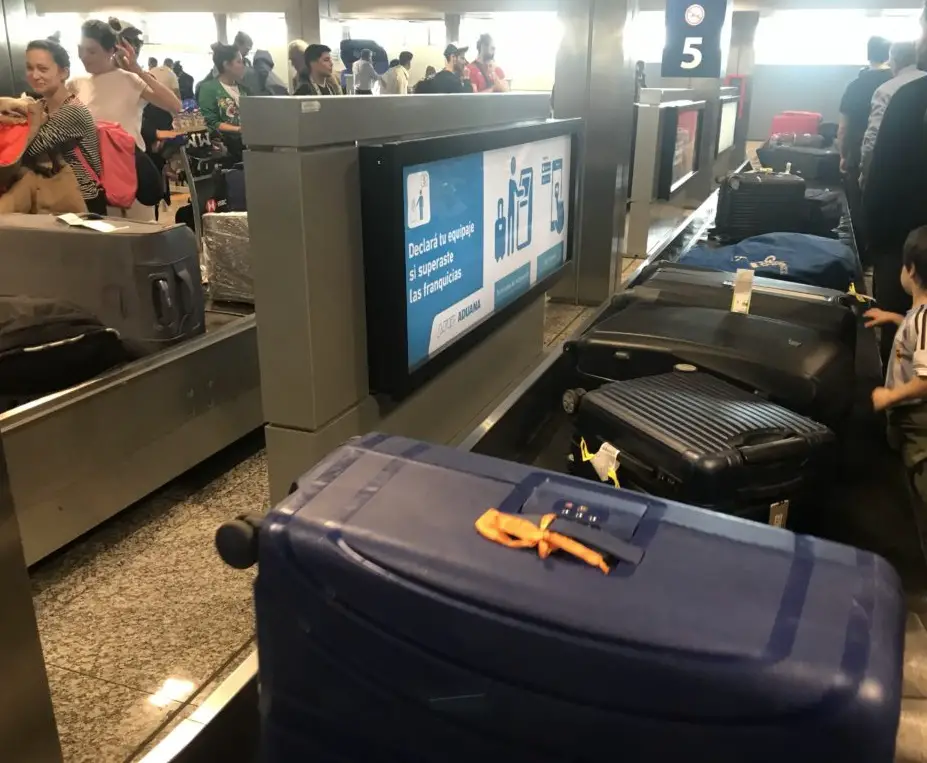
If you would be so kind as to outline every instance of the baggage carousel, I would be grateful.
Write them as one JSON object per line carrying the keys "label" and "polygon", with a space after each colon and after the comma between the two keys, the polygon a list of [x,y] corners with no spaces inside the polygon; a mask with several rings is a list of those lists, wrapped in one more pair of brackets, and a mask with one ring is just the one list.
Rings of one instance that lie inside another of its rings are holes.
{"label": "baggage carousel", "polygon": [[[888,558],[899,571],[909,594],[909,629],[924,629],[918,613],[927,612],[927,571],[917,540],[903,473],[896,458],[885,448],[881,420],[871,412],[869,397],[872,388],[881,382],[882,370],[873,333],[861,328],[858,333],[855,412],[843,442],[844,458],[842,480],[827,494],[802,530],[872,550]],[[458,444],[460,448],[557,471],[566,471],[572,427],[561,405],[562,392],[574,385],[573,372],[559,345],[553,348],[530,374],[483,422]],[[182,721],[170,735],[144,759],[144,763],[200,763],[219,759],[231,763],[252,763],[259,760],[257,656],[255,652],[189,719]],[[899,734],[897,761],[924,761],[924,721],[918,712],[917,664],[924,661],[927,644],[911,637],[905,657],[906,697]],[[714,194],[678,227],[673,235],[632,275],[631,286],[647,266],[660,261],[674,261],[696,244],[706,242],[714,219],[718,194]],[[576,331],[581,334],[607,309],[605,304]],[[840,235],[855,250],[852,235]],[[862,272],[856,288],[863,290]]]}
{"label": "baggage carousel", "polygon": [[34,401],[0,414],[0,425],[6,454],[12,495],[28,566],[36,563],[263,424],[255,317],[249,307],[216,304],[207,307],[206,333],[116,369],[83,384]]}

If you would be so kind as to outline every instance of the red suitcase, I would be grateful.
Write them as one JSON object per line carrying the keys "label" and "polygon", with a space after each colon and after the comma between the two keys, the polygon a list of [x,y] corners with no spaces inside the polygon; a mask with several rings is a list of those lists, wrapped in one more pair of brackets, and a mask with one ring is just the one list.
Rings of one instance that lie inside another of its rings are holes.
{"label": "red suitcase", "polygon": [[817,134],[823,117],[820,113],[797,111],[784,111],[773,118],[770,135],[781,134],[789,134],[793,133],[798,135],[809,134]]}

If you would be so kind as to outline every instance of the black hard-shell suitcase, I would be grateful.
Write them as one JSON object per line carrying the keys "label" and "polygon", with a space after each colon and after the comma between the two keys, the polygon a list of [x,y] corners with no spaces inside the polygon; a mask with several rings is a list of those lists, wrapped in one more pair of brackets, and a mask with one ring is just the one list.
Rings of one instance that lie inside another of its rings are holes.
{"label": "black hard-shell suitcase", "polygon": [[186,226],[167,226],[118,218],[111,220],[117,230],[106,233],[66,225],[51,215],[0,215],[0,284],[5,292],[68,301],[82,308],[119,333],[128,351],[135,356],[144,355],[203,332],[205,328],[204,299],[195,237]]}
{"label": "black hard-shell suitcase", "polygon": [[777,172],[784,172],[788,169],[793,174],[799,175],[809,181],[840,182],[840,154],[836,149],[801,146],[797,145],[767,145],[757,150],[757,156],[764,167],[768,167]]}
{"label": "black hard-shell suitcase", "polygon": [[784,526],[790,510],[827,471],[833,452],[834,434],[823,425],[702,372],[676,372],[610,383],[582,396],[576,412],[571,469],[577,475],[602,479],[589,461],[606,443],[618,450],[616,475],[621,486],[752,520]]}
{"label": "black hard-shell suitcase", "polygon": [[728,175],[720,185],[715,224],[716,234],[727,239],[740,239],[772,232],[802,232],[807,216],[805,206],[805,181],[797,175],[765,172],[745,172]]}
{"label": "black hard-shell suitcase", "polygon": [[598,323],[580,338],[564,345],[579,373],[590,385],[603,381],[624,380],[671,371],[678,364],[692,365],[764,396],[792,410],[832,426],[840,424],[852,406],[855,363],[854,355],[842,342],[823,336],[813,329],[765,317],[701,307],[677,307],[639,301]]}
{"label": "black hard-shell suitcase", "polygon": [[[782,320],[813,329],[825,336],[840,339],[854,354],[857,340],[857,312],[868,308],[868,303],[860,302],[852,295],[834,290],[797,283],[762,277],[754,277],[749,313],[756,315]],[[631,300],[644,300],[666,305],[697,306],[729,310],[733,299],[734,274],[674,263],[656,263],[642,272],[639,285],[617,296],[613,301],[616,311]]]}
{"label": "black hard-shell suitcase", "polygon": [[82,383],[128,359],[117,332],[104,326],[93,316],[76,306],[65,302],[21,296],[0,296],[0,410],[6,410],[31,400]]}

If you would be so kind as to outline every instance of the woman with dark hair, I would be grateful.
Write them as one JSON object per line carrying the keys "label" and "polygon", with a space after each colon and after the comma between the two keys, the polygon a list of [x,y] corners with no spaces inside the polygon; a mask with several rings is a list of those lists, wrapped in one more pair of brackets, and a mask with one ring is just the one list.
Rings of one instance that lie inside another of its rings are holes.
{"label": "woman with dark hair", "polygon": [[213,48],[213,62],[217,73],[216,77],[202,83],[198,99],[200,110],[210,130],[220,135],[234,161],[241,161],[241,134],[239,104],[241,96],[251,94],[241,82],[246,70],[239,48],[234,45],[217,44]]}
{"label": "woman with dark hair", "polygon": [[138,62],[138,53],[141,47],[141,32],[112,18],[108,23],[97,20],[87,21],[82,27],[82,38],[78,50],[79,56],[87,72],[87,76],[74,78],[69,84],[70,89],[86,106],[97,122],[105,121],[119,124],[134,138],[137,146],[143,150],[145,146],[141,133],[141,102],[147,102],[175,115],[183,108],[177,95],[148,72],[144,71]]}
{"label": "woman with dark hair", "polygon": [[67,88],[65,84],[70,74],[70,60],[67,52],[59,43],[49,40],[38,40],[28,43],[26,50],[26,70],[28,83],[33,92],[41,98],[47,120],[39,129],[26,150],[27,162],[48,155],[61,158],[71,167],[77,180],[80,191],[89,211],[102,215],[106,214],[106,199],[99,182],[102,172],[99,138],[93,118],[88,110]]}

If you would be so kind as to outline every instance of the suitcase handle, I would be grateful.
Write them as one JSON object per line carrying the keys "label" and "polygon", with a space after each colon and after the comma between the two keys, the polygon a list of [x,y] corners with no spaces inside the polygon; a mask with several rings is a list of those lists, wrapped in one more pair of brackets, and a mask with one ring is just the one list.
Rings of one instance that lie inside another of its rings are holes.
{"label": "suitcase handle", "polygon": [[733,443],[737,448],[746,462],[753,464],[799,457],[804,457],[807,453],[807,443],[803,438],[796,436],[788,430],[764,430],[749,433]]}
{"label": "suitcase handle", "polygon": [[174,306],[171,297],[170,287],[166,279],[162,278],[158,278],[152,281],[152,299],[156,319],[159,325],[164,326],[170,326],[173,322],[173,311]]}
{"label": "suitcase handle", "polygon": [[180,286],[179,292],[180,312],[180,321],[182,325],[187,317],[193,314],[194,294],[191,277],[188,269],[184,268],[174,273]]}

